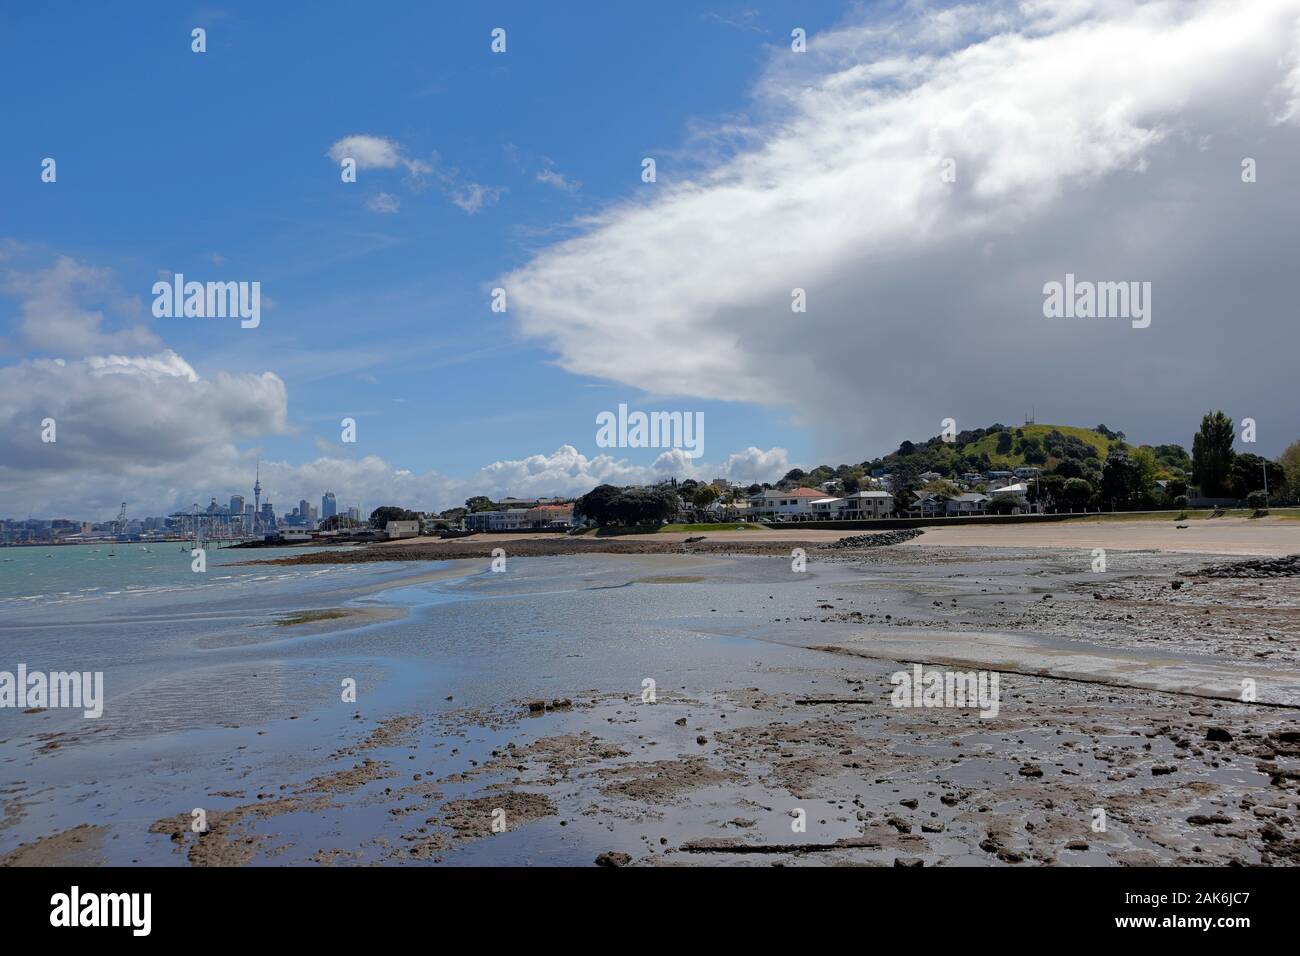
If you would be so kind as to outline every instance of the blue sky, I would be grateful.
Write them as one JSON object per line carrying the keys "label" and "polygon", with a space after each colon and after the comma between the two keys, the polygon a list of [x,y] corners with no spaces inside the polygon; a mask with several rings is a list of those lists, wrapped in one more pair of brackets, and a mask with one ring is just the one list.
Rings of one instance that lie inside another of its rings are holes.
{"label": "blue sky", "polygon": [[[129,9],[87,2],[55,29],[34,7],[7,11],[4,46],[8,82],[40,88],[40,96],[14,96],[6,109],[9,143],[0,158],[9,233],[29,244],[112,270],[122,291],[145,301],[160,269],[199,279],[258,279],[273,305],[256,331],[217,321],[159,320],[154,330],[199,372],[273,370],[286,382],[296,435],[268,436],[261,443],[270,457],[314,456],[316,435],[336,438],[341,417],[357,418],[360,449],[375,449],[407,468],[462,473],[498,459],[573,445],[592,453],[595,413],[613,404],[609,387],[559,370],[544,345],[521,341],[509,323],[486,308],[493,278],[519,265],[568,223],[640,188],[640,158],[654,154],[668,168],[696,119],[713,119],[743,104],[768,45],[787,33],[796,4],[774,4],[753,15],[719,7],[732,26],[689,4],[465,4],[318,4],[310,13],[280,4],[233,5],[194,11],[171,4],[133,4]],[[501,190],[498,200],[469,215],[435,184],[413,185],[400,170],[361,170],[357,184],[344,184],[325,151],[350,133],[386,137],[464,180]],[[758,441],[798,448],[801,435],[778,414],[747,404],[695,401],[688,407],[706,412],[710,439],[728,448]],[[52,189],[32,173],[45,155],[58,158],[58,183]],[[399,199],[395,215],[368,212],[366,202],[380,191]],[[547,168],[581,185],[569,191],[536,180]],[[190,29],[197,24],[208,31],[207,54],[190,52]],[[490,30],[507,28],[507,54],[490,53]],[[801,13],[798,20],[812,29],[825,19]],[[616,397],[635,401],[640,392],[622,388]]]}
{"label": "blue sky", "polygon": [[[639,483],[672,473],[771,481],[792,466],[861,461],[938,432],[948,416],[962,428],[1014,422],[1032,409],[1040,422],[1119,427],[1135,441],[1184,443],[1210,408],[1259,422],[1259,452],[1274,455],[1300,433],[1291,359],[1300,345],[1291,280],[1300,200],[1293,159],[1300,146],[1300,0],[979,4],[901,0],[884,4],[316,3],[309,11],[267,3],[16,6],[0,11],[0,74],[7,96],[0,178],[0,491],[13,513],[111,515],[125,497],[136,514],[245,491],[255,462],[278,504],[334,490],[342,502],[446,508],[473,494],[579,494],[597,482]],[[596,448],[595,415],[618,405],[705,413],[705,461],[689,467],[654,450]],[[261,327],[243,331],[234,320],[152,318],[151,286],[175,271],[197,281],[260,281],[264,299]],[[1042,287],[1065,276],[1153,283],[1152,325],[1043,318]],[[390,158],[343,184],[330,150],[353,136],[385,147]],[[508,287],[509,312],[489,311],[490,288]],[[339,444],[341,418],[357,419],[356,445]],[[38,422],[58,420],[58,444],[39,442]],[[640,182],[642,157],[657,159],[658,183]],[[1259,161],[1259,180],[1243,186],[1242,157]],[[790,50],[793,27],[808,31],[807,55]],[[791,314],[792,289],[807,290],[808,313]],[[40,181],[42,158],[57,159],[57,183]],[[207,29],[207,52],[191,52],[193,27]],[[490,52],[493,28],[507,30],[507,52]],[[960,175],[943,182],[938,167],[951,156]]]}

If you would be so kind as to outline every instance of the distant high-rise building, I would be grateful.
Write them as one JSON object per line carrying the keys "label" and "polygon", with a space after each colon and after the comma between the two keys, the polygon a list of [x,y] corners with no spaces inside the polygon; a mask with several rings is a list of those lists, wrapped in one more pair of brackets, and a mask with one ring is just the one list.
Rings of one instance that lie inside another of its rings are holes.
{"label": "distant high-rise building", "polygon": [[244,512],[244,497],[241,495],[232,495],[229,506],[229,511],[231,515],[242,515]]}
{"label": "distant high-rise building", "polygon": [[263,510],[260,503],[261,486],[260,483],[260,462],[258,462],[255,478],[254,493],[254,518],[255,522],[259,522]]}
{"label": "distant high-rise building", "polygon": [[309,518],[310,514],[310,505],[306,499],[301,499],[298,506],[298,514],[305,519]]}
{"label": "distant high-rise building", "polygon": [[322,496],[322,501],[320,514],[322,519],[327,519],[337,514],[337,505],[335,496],[333,492],[327,492]]}
{"label": "distant high-rise building", "polygon": [[347,516],[353,521],[358,523],[361,519],[360,509],[356,507],[350,507],[347,511]]}

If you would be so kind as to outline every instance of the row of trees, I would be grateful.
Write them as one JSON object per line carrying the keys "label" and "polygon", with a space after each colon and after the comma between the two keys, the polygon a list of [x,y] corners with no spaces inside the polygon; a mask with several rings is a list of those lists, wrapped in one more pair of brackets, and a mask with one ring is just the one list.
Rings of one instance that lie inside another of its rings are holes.
{"label": "row of trees", "polygon": [[1300,497],[1300,442],[1293,443],[1276,462],[1251,453],[1237,453],[1233,448],[1236,430],[1233,422],[1221,410],[1205,415],[1193,442],[1193,479],[1203,495],[1211,497],[1247,498],[1252,492],[1265,491],[1276,497]]}

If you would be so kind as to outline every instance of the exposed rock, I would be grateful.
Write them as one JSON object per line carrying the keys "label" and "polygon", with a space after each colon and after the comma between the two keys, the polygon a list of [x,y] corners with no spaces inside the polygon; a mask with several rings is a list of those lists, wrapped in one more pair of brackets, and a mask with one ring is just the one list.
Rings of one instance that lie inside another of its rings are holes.
{"label": "exposed rock", "polygon": [[1200,576],[1214,578],[1266,578],[1287,577],[1300,575],[1300,554],[1274,558],[1259,558],[1211,566],[1204,568],[1197,572]]}

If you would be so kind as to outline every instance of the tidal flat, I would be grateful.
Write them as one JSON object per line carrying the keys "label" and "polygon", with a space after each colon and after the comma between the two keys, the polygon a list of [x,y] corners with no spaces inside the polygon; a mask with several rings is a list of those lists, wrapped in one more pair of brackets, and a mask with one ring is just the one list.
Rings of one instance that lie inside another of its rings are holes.
{"label": "tidal flat", "polygon": [[[242,569],[243,585],[199,593],[185,587],[95,601],[7,605],[0,641],[7,660],[105,670],[108,702],[97,722],[59,711],[0,711],[0,861],[10,865],[77,863],[179,865],[1295,865],[1300,807],[1300,600],[1295,577],[1205,577],[1196,572],[1242,555],[1116,550],[1098,573],[1087,549],[932,545],[848,550],[813,546],[800,573],[787,555],[577,553],[513,558],[496,574],[486,560],[406,561]],[[913,668],[996,672],[1000,697],[995,717],[970,706],[894,706],[895,674]],[[1239,688],[1249,680],[1257,697],[1243,703]]]}

